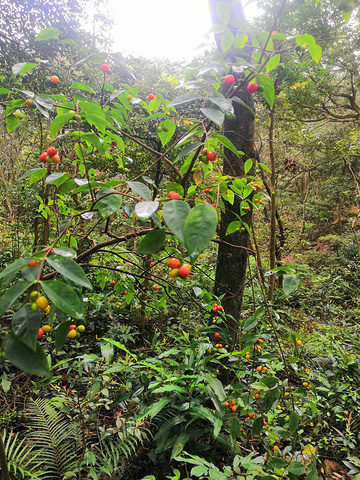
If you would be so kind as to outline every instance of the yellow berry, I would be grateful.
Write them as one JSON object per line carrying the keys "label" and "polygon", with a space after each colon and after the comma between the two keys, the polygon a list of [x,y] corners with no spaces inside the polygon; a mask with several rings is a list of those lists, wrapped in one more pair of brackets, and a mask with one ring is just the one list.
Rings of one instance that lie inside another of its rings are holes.
{"label": "yellow berry", "polygon": [[42,328],[45,333],[47,333],[51,331],[51,327],[48,325],[44,325]]}
{"label": "yellow berry", "polygon": [[85,326],[83,325],[79,325],[78,327],[78,331],[81,333],[83,333],[85,330]]}
{"label": "yellow berry", "polygon": [[72,339],[75,338],[77,333],[75,329],[71,330],[68,333],[67,337]]}
{"label": "yellow berry", "polygon": [[46,297],[42,296],[41,296],[36,299],[36,303],[39,308],[45,311],[48,306],[48,301]]}

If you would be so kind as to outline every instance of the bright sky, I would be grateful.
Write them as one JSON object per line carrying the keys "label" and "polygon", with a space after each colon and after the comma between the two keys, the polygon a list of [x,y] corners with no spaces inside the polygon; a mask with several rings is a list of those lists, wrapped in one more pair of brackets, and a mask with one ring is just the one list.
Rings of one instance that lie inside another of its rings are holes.
{"label": "bright sky", "polygon": [[[209,41],[205,36],[212,24],[207,0],[111,0],[115,12],[114,49],[122,52],[125,56],[129,54],[138,55],[148,58],[168,58],[172,61],[185,59],[189,60],[205,51],[206,45],[197,50],[195,49],[201,44]],[[256,12],[254,0],[249,6],[245,7],[246,18],[250,20]]]}

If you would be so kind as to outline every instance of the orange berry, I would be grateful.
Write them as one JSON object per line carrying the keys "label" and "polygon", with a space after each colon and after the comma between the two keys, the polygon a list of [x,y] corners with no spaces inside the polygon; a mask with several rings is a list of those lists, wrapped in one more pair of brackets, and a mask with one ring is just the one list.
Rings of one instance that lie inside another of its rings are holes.
{"label": "orange berry", "polygon": [[254,397],[255,399],[259,399],[260,398],[260,394],[256,393],[258,394],[255,394]]}
{"label": "orange berry", "polygon": [[237,410],[237,406],[235,405],[231,407],[231,410],[234,412],[238,411]]}
{"label": "orange berry", "polygon": [[262,368],[263,367],[260,366],[256,367],[256,370],[259,372],[263,371],[262,370]]}
{"label": "orange berry", "polygon": [[181,261],[179,259],[175,258],[170,258],[168,262],[168,266],[172,269],[179,268],[181,265]]}
{"label": "orange berry", "polygon": [[274,445],[273,450],[275,452],[277,452],[279,449],[280,448],[276,445]]}
{"label": "orange berry", "polygon": [[229,402],[226,401],[224,404],[225,407],[229,407],[230,403],[229,405]]}
{"label": "orange berry", "polygon": [[190,269],[188,265],[182,265],[179,269],[179,275],[183,278],[185,278],[189,276],[190,274]]}
{"label": "orange berry", "polygon": [[51,82],[57,84],[59,83],[59,79],[56,75],[52,75],[50,78]]}

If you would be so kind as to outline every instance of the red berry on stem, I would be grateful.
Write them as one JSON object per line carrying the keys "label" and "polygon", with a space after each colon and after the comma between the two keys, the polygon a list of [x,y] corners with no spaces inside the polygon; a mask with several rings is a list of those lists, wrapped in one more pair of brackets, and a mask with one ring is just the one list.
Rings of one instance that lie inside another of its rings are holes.
{"label": "red berry on stem", "polygon": [[170,258],[168,262],[168,265],[171,269],[178,268],[181,266],[181,263],[179,259],[175,258]]}
{"label": "red berry on stem", "polygon": [[216,156],[215,152],[209,152],[207,155],[207,159],[210,161],[214,161],[216,160]]}
{"label": "red berry on stem", "polygon": [[156,97],[152,94],[149,94],[147,97],[148,100],[152,100]]}
{"label": "red berry on stem", "polygon": [[214,334],[215,338],[219,338],[220,336],[220,334],[221,333],[217,332]]}
{"label": "red berry on stem", "polygon": [[258,84],[255,82],[251,83],[247,86],[247,91],[250,93],[255,93],[258,89]]}
{"label": "red berry on stem", "polygon": [[103,64],[101,67],[102,72],[107,73],[109,70],[109,66],[107,64]]}
{"label": "red berry on stem", "polygon": [[76,329],[76,325],[73,324],[69,326],[69,332],[71,330],[75,330]]}
{"label": "red berry on stem", "polygon": [[235,79],[233,75],[229,74],[225,76],[224,81],[227,85],[232,85],[234,83]]}
{"label": "red berry on stem", "polygon": [[47,152],[42,152],[44,153],[40,154],[40,162],[45,163],[46,163],[46,157],[48,156]]}
{"label": "red berry on stem", "polygon": [[175,191],[171,191],[168,193],[168,197],[174,200],[178,200],[180,199],[180,195],[176,192]]}
{"label": "red berry on stem", "polygon": [[112,285],[115,285],[116,283],[115,279],[114,281],[113,279],[111,282]]}
{"label": "red berry on stem", "polygon": [[38,332],[37,339],[41,339],[43,337],[44,333],[43,329],[41,328],[39,328]]}
{"label": "red berry on stem", "polygon": [[190,274],[190,270],[189,266],[185,265],[182,265],[179,269],[179,275],[183,278],[185,278],[189,276]]}
{"label": "red berry on stem", "polygon": [[46,152],[48,156],[53,157],[55,154],[56,156],[57,150],[53,147],[49,147]]}

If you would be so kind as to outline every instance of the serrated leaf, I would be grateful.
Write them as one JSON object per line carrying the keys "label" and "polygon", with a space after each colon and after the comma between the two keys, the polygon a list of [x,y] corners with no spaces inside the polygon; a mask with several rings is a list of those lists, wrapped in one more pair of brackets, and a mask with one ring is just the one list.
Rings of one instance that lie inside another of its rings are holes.
{"label": "serrated leaf", "polygon": [[70,316],[77,319],[84,320],[84,303],[70,286],[63,282],[58,280],[49,280],[45,281],[40,281],[41,285],[45,293],[54,304],[58,308],[65,313]]}
{"label": "serrated leaf", "polygon": [[97,201],[95,205],[94,209],[98,211],[101,219],[104,220],[108,218],[120,209],[122,202],[122,198],[120,194],[115,190],[108,188],[101,190],[97,195]]}
{"label": "serrated leaf", "polygon": [[151,191],[150,190],[147,186],[140,182],[128,182],[129,187],[139,195],[143,200],[147,201],[151,201],[152,197]]}
{"label": "serrated leaf", "polygon": [[38,332],[40,325],[40,314],[39,310],[33,311],[29,303],[22,307],[13,315],[12,322],[12,329],[14,334],[25,344],[34,351],[36,351],[37,337]]}
{"label": "serrated leaf", "polygon": [[141,240],[138,248],[136,253],[143,254],[150,254],[155,253],[160,250],[164,242],[166,234],[165,229],[159,229],[147,233]]}
{"label": "serrated leaf", "polygon": [[159,201],[146,201],[144,202],[140,202],[136,204],[134,210],[137,215],[140,219],[147,219],[151,217],[156,211],[159,205]]}
{"label": "serrated leaf", "polygon": [[186,202],[179,200],[172,200],[166,203],[163,208],[163,216],[166,223],[171,232],[175,234],[179,240],[183,243],[185,243],[185,234],[184,232],[186,219],[190,211],[190,207]]}
{"label": "serrated leaf", "polygon": [[186,246],[192,263],[194,262],[207,246],[215,234],[218,222],[218,216],[215,208],[208,204],[200,204],[192,209],[185,220],[184,233]]}
{"label": "serrated leaf", "polygon": [[36,350],[34,351],[20,340],[13,332],[9,332],[5,337],[4,344],[4,348],[5,354],[9,361],[18,368],[31,374],[42,376],[51,376],[47,359],[39,343],[36,341]]}
{"label": "serrated leaf", "polygon": [[64,277],[72,281],[77,284],[82,286],[86,288],[92,289],[92,286],[85,273],[81,267],[72,259],[68,257],[60,256],[55,256],[51,255],[46,258],[47,263]]}
{"label": "serrated leaf", "polygon": [[[0,317],[9,309],[18,298],[20,296],[34,283],[31,281],[20,281],[10,287],[4,294],[0,301]],[[5,269],[2,273],[4,274]]]}
{"label": "serrated leaf", "polygon": [[225,115],[224,114],[221,110],[213,108],[200,108],[200,111],[208,118],[220,127],[222,126],[225,119]]}
{"label": "serrated leaf", "polygon": [[35,37],[34,41],[44,41],[56,38],[62,33],[61,31],[55,28],[51,27],[50,27],[43,30]]}

